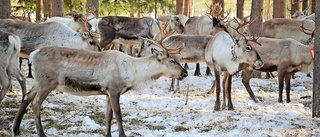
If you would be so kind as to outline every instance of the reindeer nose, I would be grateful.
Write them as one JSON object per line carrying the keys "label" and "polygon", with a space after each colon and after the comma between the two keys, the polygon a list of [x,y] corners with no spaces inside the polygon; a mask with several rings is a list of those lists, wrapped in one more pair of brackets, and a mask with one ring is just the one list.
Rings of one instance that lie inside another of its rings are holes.
{"label": "reindeer nose", "polygon": [[179,78],[178,79],[178,80],[182,80],[189,75],[188,74],[188,73],[184,68]]}

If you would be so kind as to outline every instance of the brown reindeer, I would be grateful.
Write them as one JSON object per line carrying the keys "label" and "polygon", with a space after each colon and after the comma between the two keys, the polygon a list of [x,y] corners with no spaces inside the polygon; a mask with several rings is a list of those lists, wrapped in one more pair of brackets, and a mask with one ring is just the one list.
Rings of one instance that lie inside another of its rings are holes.
{"label": "brown reindeer", "polygon": [[98,95],[106,95],[106,136],[111,137],[111,121],[114,113],[118,124],[119,137],[126,137],[122,123],[122,115],[119,100],[121,94],[123,94],[129,90],[137,90],[145,86],[149,86],[150,82],[156,80],[162,76],[173,78],[178,78],[181,80],[188,75],[187,71],[182,68],[167,52],[158,50],[155,48],[152,49],[152,55],[140,58],[135,58],[118,51],[110,50],[103,52],[98,52],[76,49],[57,47],[45,47],[31,53],[30,59],[34,65],[35,82],[30,92],[24,97],[14,120],[13,127],[13,132],[14,136],[20,135],[20,124],[27,107],[32,101],[32,107],[34,114],[35,122],[38,136],[42,137],[46,136],[43,130],[40,117],[40,111],[41,105],[51,91],[55,90],[81,96]]}

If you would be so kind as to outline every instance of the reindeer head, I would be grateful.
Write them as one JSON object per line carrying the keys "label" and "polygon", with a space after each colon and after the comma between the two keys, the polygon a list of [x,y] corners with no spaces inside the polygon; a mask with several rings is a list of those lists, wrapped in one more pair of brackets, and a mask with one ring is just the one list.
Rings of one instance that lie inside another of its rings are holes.
{"label": "reindeer head", "polygon": [[78,31],[81,32],[88,32],[92,29],[92,25],[88,22],[87,18],[83,14],[74,12],[70,12],[70,13],[65,14],[71,16],[74,20],[74,22],[78,25],[79,29]]}

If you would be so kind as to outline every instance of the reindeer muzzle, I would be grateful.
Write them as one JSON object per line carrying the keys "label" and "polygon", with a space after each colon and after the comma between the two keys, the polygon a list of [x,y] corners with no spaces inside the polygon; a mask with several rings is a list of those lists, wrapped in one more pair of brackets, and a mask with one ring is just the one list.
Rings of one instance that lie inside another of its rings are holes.
{"label": "reindeer muzzle", "polygon": [[188,76],[188,73],[184,68],[180,75],[178,79],[178,80],[182,80]]}

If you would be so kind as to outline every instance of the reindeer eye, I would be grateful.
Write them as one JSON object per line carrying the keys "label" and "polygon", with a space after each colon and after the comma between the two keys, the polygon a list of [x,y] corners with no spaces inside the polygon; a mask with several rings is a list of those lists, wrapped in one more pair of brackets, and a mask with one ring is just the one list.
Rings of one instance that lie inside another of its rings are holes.
{"label": "reindeer eye", "polygon": [[173,60],[168,61],[171,63],[175,63],[175,61]]}
{"label": "reindeer eye", "polygon": [[251,49],[251,47],[250,46],[246,46],[246,50],[250,51]]}
{"label": "reindeer eye", "polygon": [[90,41],[89,44],[91,45],[95,45],[95,42],[94,41]]}

